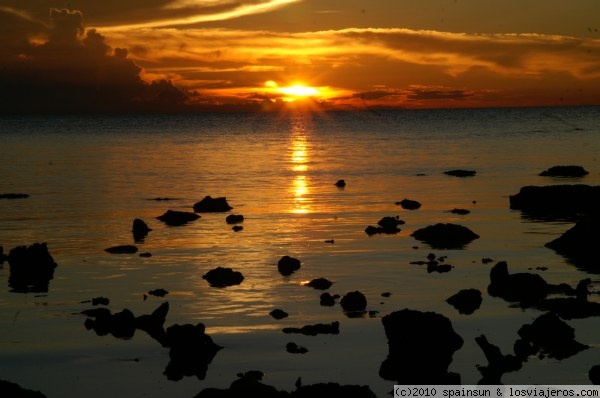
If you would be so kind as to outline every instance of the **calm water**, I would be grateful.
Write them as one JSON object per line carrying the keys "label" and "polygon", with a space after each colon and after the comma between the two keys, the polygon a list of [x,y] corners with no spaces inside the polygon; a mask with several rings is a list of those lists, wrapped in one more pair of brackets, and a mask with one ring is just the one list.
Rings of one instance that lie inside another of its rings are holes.
{"label": "calm water", "polygon": [[[289,391],[300,376],[304,384],[331,381],[347,384],[367,384],[381,397],[394,385],[377,375],[388,349],[380,317],[403,308],[435,311],[449,317],[466,344],[455,354],[450,370],[461,374],[463,384],[476,384],[480,377],[476,365],[488,363],[473,338],[482,334],[509,354],[520,326],[541,314],[536,310],[522,310],[486,294],[491,264],[481,264],[484,257],[507,261],[512,273],[543,266],[542,276],[550,282],[574,284],[582,278],[592,277],[591,291],[600,291],[600,276],[582,271],[542,245],[571,227],[565,222],[530,222],[509,209],[508,198],[522,186],[573,183],[600,184],[600,107],[483,110],[409,111],[324,114],[221,115],[120,117],[10,118],[0,119],[0,193],[30,193],[28,199],[0,200],[0,243],[6,252],[18,245],[46,242],[58,266],[47,294],[15,293],[8,286],[8,263],[0,271],[0,377],[55,397],[101,396],[192,397],[205,387],[227,387],[238,372],[256,369],[265,372],[264,382]],[[165,325],[203,322],[214,341],[225,348],[214,357],[205,380],[189,377],[176,383],[163,376],[169,352],[141,331],[127,341],[85,330],[82,301],[106,295],[113,313],[129,307],[136,315],[148,314],[166,300],[171,304]],[[529,359],[521,371],[504,375],[503,383],[588,384],[588,368],[600,362],[600,320],[591,318],[567,322],[576,329],[576,339],[592,347],[567,360]],[[202,218],[183,227],[168,227],[155,218],[169,209],[191,211],[193,204],[207,195],[227,197],[233,213],[245,215],[244,231],[233,232],[223,213],[202,214]],[[455,222],[469,227],[481,236],[464,250],[434,250],[408,236],[416,229],[439,222]],[[318,276],[333,280],[332,295],[358,290],[367,296],[368,310],[379,311],[375,317],[347,318],[339,306],[319,306],[320,291],[302,285]],[[103,249],[120,244],[133,244],[131,225],[134,218],[142,218],[153,229],[139,249],[154,256],[110,255]],[[444,300],[465,287],[483,291],[482,307],[472,315],[461,315]],[[231,267],[245,275],[242,285],[219,289],[210,287],[201,276],[216,266]],[[281,333],[283,327],[340,321],[340,335],[300,336]],[[581,164],[591,173],[583,179],[561,180],[538,177],[538,173],[557,164]],[[363,230],[383,217],[397,215],[407,222],[398,235],[367,236]],[[450,273],[427,273],[425,267],[411,264],[433,251],[455,266]],[[277,273],[277,260],[287,254],[302,260],[301,270],[286,278]],[[474,178],[444,176],[443,171],[459,168],[478,170]],[[418,200],[424,205],[417,211],[403,210],[394,203],[405,198]],[[306,355],[294,355],[284,351],[288,340],[310,349]],[[268,315],[273,308],[283,308],[291,316],[278,322]],[[145,291],[166,288],[170,295],[142,300]],[[468,208],[472,213],[461,217],[447,212],[454,208]],[[333,186],[338,179],[346,179],[346,189]],[[153,201],[157,197],[170,197],[172,201]]]}

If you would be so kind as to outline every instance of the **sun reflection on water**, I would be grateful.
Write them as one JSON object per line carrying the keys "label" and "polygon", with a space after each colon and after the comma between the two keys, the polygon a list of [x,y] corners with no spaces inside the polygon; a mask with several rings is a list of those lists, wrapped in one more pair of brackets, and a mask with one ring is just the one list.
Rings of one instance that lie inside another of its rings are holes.
{"label": "sun reflection on water", "polygon": [[291,210],[292,213],[301,214],[306,214],[311,212],[310,201],[310,183],[309,178],[306,174],[308,171],[309,156],[307,135],[305,130],[301,124],[294,125],[291,140],[291,156],[290,160],[291,164],[291,168],[294,174],[291,190],[293,197],[293,207]]}

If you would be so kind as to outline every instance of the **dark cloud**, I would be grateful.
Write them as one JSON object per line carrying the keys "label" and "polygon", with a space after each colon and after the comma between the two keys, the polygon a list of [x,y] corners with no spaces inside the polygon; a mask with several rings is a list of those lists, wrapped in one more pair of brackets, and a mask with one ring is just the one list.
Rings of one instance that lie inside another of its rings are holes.
{"label": "dark cloud", "polygon": [[380,90],[374,90],[372,91],[363,92],[355,93],[352,96],[352,97],[361,99],[366,100],[374,100],[398,94],[394,91]]}
{"label": "dark cloud", "polygon": [[105,42],[105,37],[95,30],[86,30],[83,24],[83,15],[78,11],[53,9],[50,13],[51,23],[47,26],[19,14],[0,9],[0,21],[10,21],[10,29],[3,25],[8,34],[4,40],[12,44],[4,47],[0,54],[0,105],[3,113],[18,112],[119,112],[157,110],[169,111],[181,109],[188,96],[166,80],[147,83],[140,76],[141,70],[128,56],[127,50],[120,48],[113,49]]}
{"label": "dark cloud", "polygon": [[412,89],[407,95],[407,99],[412,100],[463,100],[474,95],[464,90],[440,89]]}

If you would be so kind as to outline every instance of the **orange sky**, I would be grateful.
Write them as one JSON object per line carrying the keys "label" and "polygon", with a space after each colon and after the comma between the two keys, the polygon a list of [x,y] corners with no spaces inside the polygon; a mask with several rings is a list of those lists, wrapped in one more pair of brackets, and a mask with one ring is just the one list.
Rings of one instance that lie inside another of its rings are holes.
{"label": "orange sky", "polygon": [[0,94],[0,106],[27,106],[60,111],[61,103],[76,110],[95,109],[103,110],[126,109],[174,110],[184,107],[223,107],[244,109],[259,104],[305,99],[327,108],[403,107],[408,108],[600,104],[600,0],[375,0],[371,1],[343,0],[83,0],[71,3],[68,11],[54,1],[0,0],[0,82],[5,89]]}

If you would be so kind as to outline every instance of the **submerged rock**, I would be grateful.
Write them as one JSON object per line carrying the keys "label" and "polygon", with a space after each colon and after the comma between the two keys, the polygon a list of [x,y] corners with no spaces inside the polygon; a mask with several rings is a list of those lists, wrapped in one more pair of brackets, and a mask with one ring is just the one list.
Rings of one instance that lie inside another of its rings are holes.
{"label": "submerged rock", "polygon": [[228,286],[237,285],[241,283],[244,279],[244,278],[241,272],[235,271],[230,268],[218,267],[211,270],[202,276],[202,278],[207,280],[211,286],[216,287],[224,287]]}
{"label": "submerged rock", "polygon": [[428,243],[433,249],[458,249],[462,248],[474,240],[479,238],[480,236],[472,231],[468,228],[460,225],[448,223],[440,223],[413,231],[411,235],[416,239]]}
{"label": "submerged rock", "polygon": [[286,255],[282,256],[278,262],[278,270],[282,275],[287,276],[291,275],[294,272],[300,269],[302,263],[297,259]]}
{"label": "submerged rock", "polygon": [[148,226],[143,220],[135,218],[133,222],[132,229],[133,236],[135,242],[142,242],[147,235],[151,230]]}
{"label": "submerged rock", "polygon": [[219,350],[223,348],[214,343],[211,337],[205,333],[205,327],[201,322],[196,325],[188,324],[181,325],[175,324],[166,329],[166,336],[170,349],[169,353],[170,361],[164,372],[169,380],[180,380],[185,376],[195,376],[200,380],[205,379],[208,368],[208,366]]}
{"label": "submerged rock", "polygon": [[445,301],[451,305],[459,311],[459,313],[468,315],[472,313],[479,308],[482,302],[482,296],[480,291],[476,289],[464,289],[456,293]]}
{"label": "submerged rock", "polygon": [[477,171],[471,170],[456,169],[454,170],[445,171],[444,174],[452,176],[461,177],[468,177],[475,176]]}
{"label": "submerged rock", "polygon": [[401,206],[403,209],[410,210],[415,210],[420,208],[421,207],[421,203],[417,201],[404,198],[402,201],[396,202],[396,204]]}
{"label": "submerged rock", "polygon": [[57,266],[57,264],[49,252],[46,243],[35,243],[30,246],[19,246],[11,249],[7,258],[10,268],[9,280],[8,281],[12,291],[25,293],[28,292],[47,292],[50,280],[53,279],[54,271]]}
{"label": "submerged rock", "polygon": [[448,372],[448,367],[452,361],[454,352],[461,348],[463,344],[463,338],[455,332],[449,319],[440,314],[407,309],[403,309],[384,316],[382,320],[388,342],[389,354],[380,366],[379,375],[386,380],[393,380],[400,384],[460,384],[460,375]]}
{"label": "submerged rock", "polygon": [[581,166],[573,165],[562,166],[560,165],[558,166],[554,166],[544,171],[539,174],[540,176],[563,177],[582,177],[590,173]]}
{"label": "submerged rock", "polygon": [[168,225],[173,226],[179,226],[184,225],[201,217],[195,213],[189,212],[168,210],[167,212],[156,218],[164,222]]}
{"label": "submerged rock", "polygon": [[116,246],[110,247],[104,250],[107,252],[113,254],[132,254],[137,252],[138,250],[137,246],[131,245],[120,245]]}
{"label": "submerged rock", "polygon": [[198,213],[213,212],[226,212],[233,209],[228,203],[225,197],[221,197],[213,198],[210,196],[205,196],[202,200],[198,202],[193,205],[194,212]]}
{"label": "submerged rock", "polygon": [[517,194],[509,196],[510,208],[514,210],[519,210],[523,211],[525,216],[534,218],[549,219],[570,219],[578,216],[582,214],[591,214],[599,212],[598,202],[600,204],[600,186],[592,186],[580,184],[574,185],[527,186],[521,188]]}

